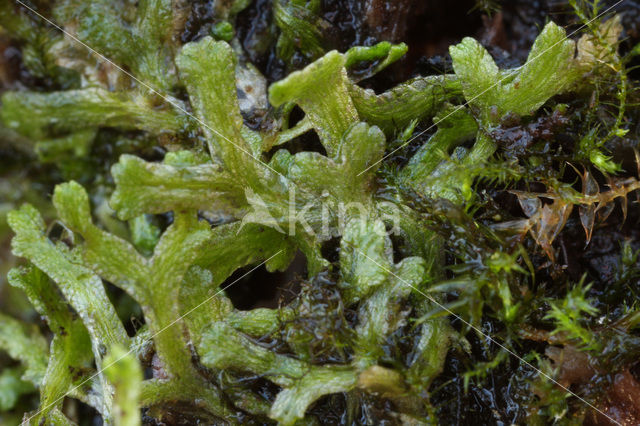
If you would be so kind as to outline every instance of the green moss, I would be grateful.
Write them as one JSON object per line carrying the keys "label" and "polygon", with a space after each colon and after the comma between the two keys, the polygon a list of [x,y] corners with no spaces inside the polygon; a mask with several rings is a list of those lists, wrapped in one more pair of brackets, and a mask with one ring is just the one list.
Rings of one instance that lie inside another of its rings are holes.
{"label": "green moss", "polygon": [[[637,306],[624,306],[626,312],[606,322],[624,321],[630,346],[607,351],[616,337],[590,328],[597,311],[588,301],[591,286],[576,286],[564,291],[537,280],[531,256],[555,258],[553,244],[575,207],[590,239],[597,211],[608,212],[613,200],[625,198],[640,185],[633,175],[610,181],[610,191],[601,191],[588,168],[611,174],[623,171],[607,153],[608,141],[628,137],[626,93],[620,95],[614,120],[590,121],[588,130],[575,124],[575,149],[568,151],[546,140],[533,140],[523,155],[507,159],[495,133],[548,119],[559,95],[570,95],[576,102],[554,109],[578,121],[589,107],[589,93],[604,85],[627,91],[626,75],[616,49],[619,23],[614,17],[576,44],[552,21],[542,29],[523,66],[501,70],[486,49],[472,37],[450,47],[454,73],[414,78],[380,94],[357,85],[399,59],[408,47],[386,43],[327,53],[318,1],[274,1],[274,25],[281,29],[276,48],[290,68],[297,53],[312,62],[271,85],[259,101],[270,104],[264,127],[250,126],[245,99],[238,100],[238,80],[248,61],[234,35],[234,18],[249,2],[221,2],[210,36],[181,45],[173,31],[183,13],[167,1],[116,2],[60,0],[52,7],[56,18],[82,40],[132,73],[144,85],[115,69],[93,75],[94,59],[74,53],[60,62],[67,65],[80,63],[82,86],[48,91],[17,90],[3,94],[0,115],[3,126],[31,142],[38,161],[68,170],[109,150],[130,149],[115,161],[106,156],[99,171],[77,166],[83,184],[52,178],[54,215],[44,218],[34,206],[13,201],[6,219],[13,232],[11,251],[25,263],[9,272],[10,283],[23,291],[52,334],[50,340],[19,320],[0,313],[0,348],[16,361],[0,372],[0,410],[18,408],[21,396],[39,390],[40,407],[26,415],[33,424],[70,422],[63,400],[67,396],[95,408],[107,424],[138,425],[142,407],[154,415],[170,404],[178,417],[195,412],[203,418],[292,424],[326,420],[316,414],[332,395],[343,394],[346,419],[353,422],[374,398],[386,399],[397,417],[433,423],[440,377],[450,356],[464,358],[469,369],[461,372],[465,390],[510,359],[506,347],[547,370],[548,365],[521,345],[531,325],[550,327],[546,342],[573,345],[592,354],[603,351],[603,363],[624,358],[634,348],[630,330],[637,326]],[[239,311],[228,288],[260,265],[270,272],[287,270],[301,252],[307,267],[291,288],[302,288],[294,301],[283,299],[280,305]],[[2,25],[29,48],[37,46],[43,28],[21,13],[17,22],[6,21],[8,9],[2,6]],[[562,418],[567,396],[547,386],[540,404],[522,402],[523,410]],[[133,329],[118,314],[118,292],[125,292],[141,312],[146,326]],[[486,191],[508,188],[520,202],[524,217],[496,205]],[[51,65],[54,48],[40,45],[42,72],[62,79],[63,71]],[[584,168],[581,191],[564,174],[566,160]],[[315,131],[324,152],[309,149],[300,136]],[[624,282],[630,281],[636,260],[626,247]],[[285,124],[294,105],[306,114],[292,129]],[[481,329],[506,346],[490,349]],[[150,144],[162,149],[164,160],[147,149]],[[142,370],[153,366],[154,378],[143,379]],[[604,62],[616,68],[615,76],[598,65]],[[545,192],[528,192],[534,183]],[[628,303],[617,299],[616,310]]]}

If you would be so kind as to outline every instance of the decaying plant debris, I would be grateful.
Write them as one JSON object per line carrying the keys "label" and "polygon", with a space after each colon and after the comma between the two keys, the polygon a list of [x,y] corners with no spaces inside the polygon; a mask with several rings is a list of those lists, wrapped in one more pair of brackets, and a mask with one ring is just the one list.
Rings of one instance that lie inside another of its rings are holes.
{"label": "decaying plant debris", "polygon": [[[164,0],[63,0],[0,3],[1,164],[0,239],[0,423],[5,424],[236,424],[640,424],[640,272],[637,194],[640,187],[638,64],[640,55],[639,5],[629,0],[607,11],[614,2],[467,1],[458,15],[433,2],[403,1],[263,0],[196,1]],[[46,23],[35,11],[57,23],[64,32]],[[113,61],[105,61],[74,38]]]}

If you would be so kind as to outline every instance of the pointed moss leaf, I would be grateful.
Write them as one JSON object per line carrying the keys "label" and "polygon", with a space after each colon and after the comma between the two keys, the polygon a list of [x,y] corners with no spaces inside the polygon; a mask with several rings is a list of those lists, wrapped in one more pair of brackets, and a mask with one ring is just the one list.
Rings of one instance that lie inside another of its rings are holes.
{"label": "pointed moss leaf", "polygon": [[447,75],[443,76],[435,76],[419,77],[400,84],[382,94],[376,95],[372,89],[364,89],[354,84],[349,84],[349,91],[356,109],[361,118],[371,124],[380,127],[388,135],[406,127],[415,119],[421,120],[432,116],[441,106],[445,101],[454,99],[462,93],[460,82],[455,76]]}
{"label": "pointed moss leaf", "polygon": [[508,113],[527,115],[534,112],[551,97],[569,88],[579,75],[574,63],[575,43],[566,38],[565,30],[550,21],[545,27],[534,43],[526,63],[522,67],[506,72],[501,72],[486,49],[475,40],[467,37],[460,44],[450,47],[454,70],[462,82],[465,97],[470,104],[480,110],[482,119],[496,121]]}
{"label": "pointed moss leaf", "polygon": [[55,136],[61,133],[73,131],[83,131],[92,127],[115,127],[128,130],[142,129],[153,133],[176,133],[186,128],[187,122],[185,117],[172,110],[164,110],[153,107],[148,99],[128,93],[120,92],[111,92],[98,88],[89,88],[85,89],[46,93],[28,92],[6,92],[2,97],[2,107],[0,117],[6,126],[32,138],[43,138],[48,135]]}
{"label": "pointed moss leaf", "polygon": [[24,205],[19,209],[8,214],[8,221],[11,227],[16,234],[12,241],[12,248],[15,255],[26,258],[55,281],[69,302],[79,314],[92,337],[93,344],[96,357],[101,358],[101,349],[106,345],[117,343],[126,343],[128,339],[123,327],[105,292],[102,281],[90,270],[80,265],[70,258],[70,254],[56,247],[45,236],[44,224],[39,213],[31,205]]}
{"label": "pointed moss leaf", "polygon": [[16,8],[14,4],[7,2],[2,2],[0,5],[0,26],[14,37],[34,43],[37,37],[37,31],[34,31],[34,26],[32,22],[26,14]]}
{"label": "pointed moss leaf", "polygon": [[348,89],[349,82],[344,65],[346,61],[345,56],[335,51],[331,51],[302,70],[291,73],[285,79],[275,83],[269,88],[269,98],[271,103],[276,106],[289,102],[295,102],[302,108],[318,133],[322,143],[330,157],[334,155],[343,136],[347,129],[358,120],[358,114],[350,97]]}
{"label": "pointed moss leaf", "polygon": [[340,266],[343,279],[342,285],[347,292],[349,300],[357,300],[369,293],[372,289],[381,285],[387,280],[392,260],[392,248],[390,239],[386,234],[385,226],[380,219],[368,219],[355,218],[348,221],[345,226],[342,238],[340,254]]}
{"label": "pointed moss leaf", "polygon": [[19,321],[4,314],[0,314],[0,350],[4,351],[12,358],[20,361],[25,367],[22,379],[30,382],[34,385],[39,386],[46,370],[47,360],[47,343],[43,336],[41,336],[35,326],[30,327]]}
{"label": "pointed moss leaf", "polygon": [[75,72],[58,66],[56,62],[57,58],[52,47],[63,40],[62,34],[53,32],[50,27],[36,19],[34,15],[25,8],[21,7],[17,3],[3,2],[0,6],[0,28],[12,38],[20,42],[21,62],[34,77],[47,78],[64,89],[78,84],[79,77]]}
{"label": "pointed moss leaf", "polygon": [[155,214],[190,209],[218,211],[228,214],[237,214],[244,206],[244,191],[235,179],[212,163],[189,166],[164,164],[147,162],[135,156],[123,155],[117,164],[112,167],[112,173],[117,186],[110,201],[111,206],[118,212],[118,217],[124,220],[146,213]]}
{"label": "pointed moss leaf", "polygon": [[227,169],[235,173],[242,174],[247,164],[251,164],[250,158],[252,150],[250,145],[243,139],[241,131],[243,124],[238,103],[235,75],[236,59],[232,49],[227,43],[214,41],[211,37],[206,37],[199,41],[186,44],[182,49],[176,60],[182,78],[185,83],[196,117],[207,125],[201,128],[209,142],[212,153],[222,160]]}
{"label": "pointed moss leaf", "polygon": [[33,384],[25,381],[21,378],[24,372],[23,368],[19,367],[15,367],[13,368],[5,368],[0,373],[0,412],[11,410],[16,404],[21,395],[33,392],[34,388]]}
{"label": "pointed moss leaf", "polygon": [[113,414],[115,423],[120,426],[136,426],[140,424],[141,418],[139,406],[139,401],[141,390],[141,383],[143,378],[142,369],[139,362],[134,355],[127,351],[124,347],[119,346],[115,346],[110,349],[109,355],[105,358],[106,367],[104,373],[115,389]]}

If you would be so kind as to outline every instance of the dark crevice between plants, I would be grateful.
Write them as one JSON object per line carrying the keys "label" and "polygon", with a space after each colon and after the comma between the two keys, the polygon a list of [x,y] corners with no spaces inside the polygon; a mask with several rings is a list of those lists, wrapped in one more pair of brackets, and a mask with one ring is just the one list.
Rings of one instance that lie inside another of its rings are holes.
{"label": "dark crevice between plants", "polygon": [[297,281],[307,273],[306,258],[299,252],[286,271],[278,272],[268,272],[264,265],[249,273],[254,267],[249,266],[236,271],[219,286],[225,289],[226,294],[231,300],[235,308],[242,310],[249,310],[262,307],[267,308],[276,308],[281,304],[286,304],[297,297],[300,290]]}

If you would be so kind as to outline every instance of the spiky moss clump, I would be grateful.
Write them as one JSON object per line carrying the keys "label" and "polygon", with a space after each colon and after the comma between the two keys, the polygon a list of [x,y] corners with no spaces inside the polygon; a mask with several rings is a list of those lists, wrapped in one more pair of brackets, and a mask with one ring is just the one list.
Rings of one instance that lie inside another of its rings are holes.
{"label": "spiky moss clump", "polygon": [[[51,332],[50,341],[17,319],[1,316],[0,347],[18,362],[2,370],[2,410],[11,410],[21,396],[39,390],[41,406],[24,417],[31,423],[70,423],[63,399],[69,397],[93,407],[106,423],[138,424],[142,407],[148,417],[173,419],[192,416],[212,422],[321,422],[335,414],[344,421],[434,422],[447,411],[441,375],[450,373],[452,357],[469,365],[458,373],[467,390],[501,365],[508,365],[519,385],[517,421],[580,420],[591,413],[553,383],[510,356],[507,347],[565,385],[581,385],[589,372],[605,382],[600,391],[586,386],[575,389],[604,412],[616,413],[618,401],[602,394],[609,374],[628,374],[639,345],[634,333],[640,318],[634,300],[611,298],[612,316],[599,318],[587,284],[564,284],[554,244],[576,206],[589,240],[599,213],[605,220],[615,199],[625,200],[640,184],[631,174],[615,176],[622,169],[604,150],[631,131],[628,96],[635,96],[616,46],[622,28],[617,17],[593,26],[576,44],[554,22],[544,26],[523,67],[501,70],[484,47],[471,37],[450,48],[454,74],[415,78],[379,95],[359,87],[355,80],[373,75],[402,56],[407,46],[386,43],[339,52],[324,52],[317,20],[298,18],[317,14],[317,3],[275,2],[280,57],[289,61],[297,47],[312,63],[269,87],[250,64],[229,29],[244,1],[231,2],[221,10],[212,34],[231,43],[208,37],[181,46],[174,34],[184,12],[167,0],[146,0],[136,6],[95,1],[81,5],[61,0],[50,6],[55,19],[81,39],[131,71],[135,79],[98,60],[59,34],[42,46],[47,31],[10,6],[0,8],[3,25],[32,50],[31,69],[51,77],[60,91],[16,91],[3,94],[0,117],[15,141],[29,140],[40,162],[54,162],[64,175],[82,181],[91,191],[74,181],[56,185],[53,195],[55,233],[31,204],[8,213],[13,253],[26,263],[8,273],[12,286],[22,289]],[[268,271],[287,270],[297,252],[305,254],[307,269],[295,297],[276,308],[236,309],[221,287],[237,270],[265,263]],[[109,174],[88,172],[96,146],[106,142],[121,155]],[[402,165],[386,153],[404,152],[416,129],[432,120],[438,129]],[[141,313],[145,325],[133,329],[122,324],[122,303],[113,303],[114,285]],[[311,130],[317,134],[324,152],[290,152],[288,143]],[[524,216],[499,206],[489,192],[505,186],[520,204]],[[630,246],[625,246],[621,280],[632,280],[638,259]],[[616,115],[609,121],[607,100],[589,101],[593,92],[607,98],[610,87],[617,87]],[[584,361],[578,375],[568,376],[560,352]],[[257,130],[246,125],[246,116],[262,112],[270,124]],[[568,150],[553,137],[572,125],[574,146]],[[536,276],[541,257],[549,258],[552,280]],[[289,129],[287,117],[295,105],[305,112],[304,118]],[[163,146],[163,160],[154,161],[147,148]],[[594,171],[607,177],[611,189],[602,192]],[[581,190],[573,183],[569,163],[581,174]],[[555,345],[544,354],[531,341]],[[584,113],[589,114],[588,130],[578,125]],[[387,409],[381,413],[370,409],[382,401]],[[152,377],[142,378],[142,367],[151,367]],[[491,334],[503,347],[491,343],[482,333]],[[591,17],[576,6],[584,21]]]}

